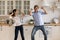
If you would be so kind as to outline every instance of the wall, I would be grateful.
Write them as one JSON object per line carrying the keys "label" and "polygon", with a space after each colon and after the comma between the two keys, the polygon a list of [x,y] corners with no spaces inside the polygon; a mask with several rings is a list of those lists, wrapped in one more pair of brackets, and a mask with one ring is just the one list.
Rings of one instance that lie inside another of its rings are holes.
{"label": "wall", "polygon": [[[57,9],[53,12],[54,11],[50,8],[46,6],[43,7],[46,9],[46,10],[48,14],[44,16],[43,17],[44,21],[46,22],[50,22],[54,17],[58,17],[59,19],[60,15],[60,9],[59,8]],[[30,8],[34,9],[33,8],[35,4],[36,6],[36,4],[40,6],[41,4],[42,6],[42,4],[41,0],[36,1],[38,0],[29,0],[31,1],[30,4]],[[45,0],[48,2],[51,2],[56,1],[58,0],[52,0],[54,1],[50,0],[51,1],[47,0],[49,1]],[[47,19],[48,19],[48,20],[47,21]]]}
{"label": "wall", "polygon": [[[44,8],[45,8],[48,14],[44,16],[43,17],[44,21],[46,22],[50,22],[54,17],[58,17],[59,19],[60,15],[60,9],[59,8],[57,9],[53,12],[53,10],[51,10],[51,8],[45,6]],[[30,4],[30,8],[34,9],[33,8],[35,4],[36,6],[36,4],[40,6],[41,4],[42,6],[42,2],[41,1],[43,0],[29,0],[31,1]],[[49,3],[54,1],[58,1],[56,0],[44,0]],[[26,19],[33,18],[29,16],[29,17]],[[47,21],[47,19],[48,19],[48,20]]]}

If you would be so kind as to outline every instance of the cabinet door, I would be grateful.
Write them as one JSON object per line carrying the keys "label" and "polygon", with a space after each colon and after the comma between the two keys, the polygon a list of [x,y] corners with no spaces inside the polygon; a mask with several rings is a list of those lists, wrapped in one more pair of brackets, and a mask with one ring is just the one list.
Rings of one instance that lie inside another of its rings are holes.
{"label": "cabinet door", "polygon": [[10,35],[9,34],[9,27],[5,26],[2,26],[2,30],[0,30],[0,40],[9,40],[10,36],[9,38]]}
{"label": "cabinet door", "polygon": [[53,26],[55,27],[51,27],[53,28],[52,31],[52,39],[55,40],[60,40],[60,33],[59,29],[60,31],[60,26]]}
{"label": "cabinet door", "polygon": [[48,39],[49,40],[60,40],[60,33],[59,29],[60,31],[60,26],[47,26],[45,27]]}
{"label": "cabinet door", "polygon": [[47,38],[48,40],[52,40],[53,31],[53,27],[55,26],[45,26],[46,34],[47,34]]}
{"label": "cabinet door", "polygon": [[25,40],[31,40],[31,34],[33,26],[32,27],[30,26],[24,26],[24,30]]}
{"label": "cabinet door", "polygon": [[[25,40],[31,40],[31,36],[32,30],[34,26],[24,26],[24,30]],[[41,40],[43,39],[43,37],[42,32],[39,30],[38,30],[35,35],[34,38],[35,36],[35,40],[38,40],[36,39]]]}

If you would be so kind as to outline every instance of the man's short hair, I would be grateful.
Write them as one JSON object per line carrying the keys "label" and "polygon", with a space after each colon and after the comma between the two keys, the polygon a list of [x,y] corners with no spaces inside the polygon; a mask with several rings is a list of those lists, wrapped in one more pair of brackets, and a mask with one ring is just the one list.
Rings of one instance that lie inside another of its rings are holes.
{"label": "man's short hair", "polygon": [[40,6],[36,5],[35,4],[34,9],[37,7],[40,8],[38,7]]}

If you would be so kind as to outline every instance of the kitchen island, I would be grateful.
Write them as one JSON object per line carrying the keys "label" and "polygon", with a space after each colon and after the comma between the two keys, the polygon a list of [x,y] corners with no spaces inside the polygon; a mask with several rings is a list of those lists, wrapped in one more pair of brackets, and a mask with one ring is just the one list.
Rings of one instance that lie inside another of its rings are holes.
{"label": "kitchen island", "polygon": [[[15,27],[8,25],[9,24],[0,23],[0,40],[14,40],[14,31]],[[50,23],[52,24],[45,24],[45,27],[48,38],[48,40],[60,40],[60,30],[59,32],[60,28],[60,24],[56,24]],[[24,25],[24,35],[26,40],[31,40],[31,33],[34,26],[33,25],[25,24]],[[35,34],[35,39],[38,40],[36,39],[41,40],[39,39],[43,40],[43,36],[41,31],[37,31],[36,36]],[[20,34],[19,33],[18,40],[21,40]]]}

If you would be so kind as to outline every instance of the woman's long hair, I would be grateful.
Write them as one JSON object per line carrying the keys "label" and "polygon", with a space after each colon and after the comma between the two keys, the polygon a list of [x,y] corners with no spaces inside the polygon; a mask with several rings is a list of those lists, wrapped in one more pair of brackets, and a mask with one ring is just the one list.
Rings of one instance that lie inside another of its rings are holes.
{"label": "woman's long hair", "polygon": [[[17,10],[18,9],[14,9],[13,11],[8,14],[10,15],[13,17],[15,17],[15,14]],[[12,14],[13,15],[11,15],[11,14]]]}

